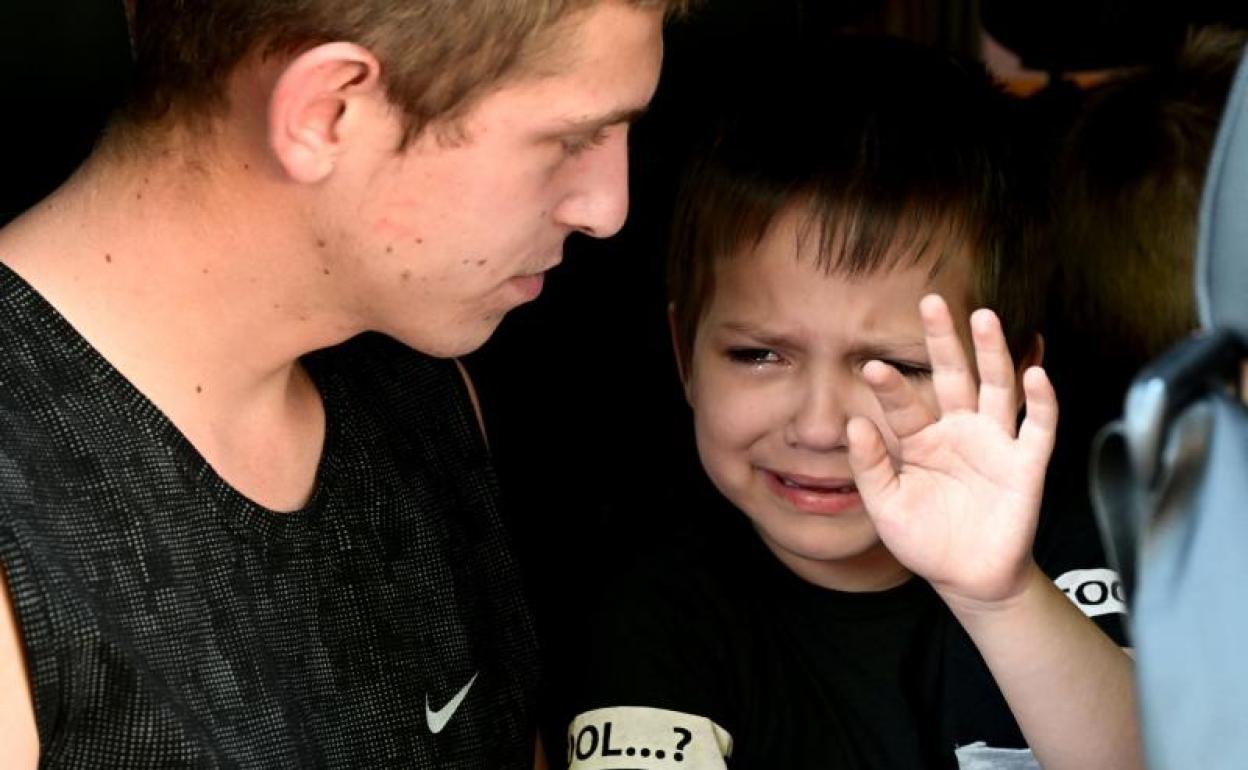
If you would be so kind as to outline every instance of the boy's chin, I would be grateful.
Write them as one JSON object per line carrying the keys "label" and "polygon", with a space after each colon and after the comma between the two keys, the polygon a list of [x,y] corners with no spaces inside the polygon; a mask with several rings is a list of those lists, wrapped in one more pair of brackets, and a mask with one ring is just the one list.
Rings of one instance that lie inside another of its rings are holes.
{"label": "boy's chin", "polygon": [[824,580],[813,580],[811,573],[823,574],[831,578],[838,574],[853,575],[873,583],[875,575],[885,578],[896,575],[901,567],[883,545],[863,510],[859,519],[851,525],[844,517],[829,523],[823,516],[814,522],[815,526],[795,527],[777,527],[754,520],[755,529],[775,556],[788,567],[806,579],[823,584]]}

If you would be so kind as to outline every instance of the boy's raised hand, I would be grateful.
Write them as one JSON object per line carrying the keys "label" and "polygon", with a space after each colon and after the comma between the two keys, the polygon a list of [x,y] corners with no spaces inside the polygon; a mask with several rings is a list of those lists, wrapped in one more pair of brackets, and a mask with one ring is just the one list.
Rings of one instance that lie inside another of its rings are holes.
{"label": "boy's raised hand", "polygon": [[858,491],[883,543],[906,568],[929,581],[947,600],[983,606],[1009,600],[1023,590],[1028,573],[1045,472],[1057,427],[1057,396],[1042,369],[1030,368],[1023,377],[1027,417],[1017,431],[1014,367],[998,320],[990,310],[978,310],[970,319],[979,379],[978,387],[945,301],[931,294],[920,304],[939,414],[933,414],[898,371],[878,360],[868,363],[863,373],[883,408],[884,419],[899,441],[899,458],[890,458],[879,428],[866,417],[855,417],[849,424],[850,461]]}

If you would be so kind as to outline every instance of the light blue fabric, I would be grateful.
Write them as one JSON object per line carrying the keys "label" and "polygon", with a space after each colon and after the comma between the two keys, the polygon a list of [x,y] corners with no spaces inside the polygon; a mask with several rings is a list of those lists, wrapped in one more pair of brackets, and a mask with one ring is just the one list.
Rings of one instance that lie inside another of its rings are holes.
{"label": "light blue fabric", "polygon": [[1240,770],[1248,766],[1248,412],[1237,393],[1240,361],[1248,356],[1248,193],[1248,63],[1240,65],[1213,154],[1202,204],[1195,285],[1205,338],[1187,342],[1147,368],[1134,383],[1123,420],[1103,431],[1093,455],[1093,498],[1108,545],[1131,589],[1131,636],[1135,649],[1146,755],[1152,770]]}
{"label": "light blue fabric", "polygon": [[1207,174],[1199,223],[1196,268],[1196,291],[1202,325],[1206,328],[1232,328],[1244,340],[1248,340],[1248,58],[1241,63],[1224,111],[1224,115]]}
{"label": "light blue fabric", "polygon": [[1173,424],[1165,457],[1166,477],[1150,497],[1154,518],[1140,557],[1141,568],[1131,621],[1137,660],[1137,676],[1143,705],[1142,724],[1151,768],[1243,769],[1248,761],[1248,524],[1248,414],[1240,403],[1218,393],[1192,406]]}

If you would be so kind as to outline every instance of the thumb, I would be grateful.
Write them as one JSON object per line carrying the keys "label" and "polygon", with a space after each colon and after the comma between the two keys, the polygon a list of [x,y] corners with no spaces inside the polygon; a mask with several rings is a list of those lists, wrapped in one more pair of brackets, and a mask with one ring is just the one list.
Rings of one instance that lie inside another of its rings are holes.
{"label": "thumb", "polygon": [[869,512],[874,508],[874,502],[891,491],[897,482],[897,472],[888,453],[879,429],[870,419],[859,416],[851,419],[847,427],[847,435],[849,446],[849,464],[858,490]]}

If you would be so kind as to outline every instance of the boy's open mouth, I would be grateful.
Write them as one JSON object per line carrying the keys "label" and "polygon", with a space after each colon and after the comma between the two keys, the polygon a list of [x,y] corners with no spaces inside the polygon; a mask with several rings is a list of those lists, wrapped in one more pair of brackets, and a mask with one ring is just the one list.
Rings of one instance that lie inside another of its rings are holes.
{"label": "boy's open mouth", "polygon": [[861,502],[856,485],[852,479],[836,478],[820,478],[788,474],[767,470],[765,474],[766,482],[772,493],[799,511],[822,515],[835,515],[859,507]]}
{"label": "boy's open mouth", "polygon": [[774,474],[779,481],[785,486],[793,489],[806,490],[814,492],[845,494],[856,492],[856,485],[852,482],[814,482],[804,481],[780,474]]}
{"label": "boy's open mouth", "polygon": [[852,478],[817,478],[810,475],[801,475],[786,473],[780,473],[775,470],[768,470],[768,474],[778,482],[792,489],[803,489],[830,494],[848,494],[852,492],[857,492],[857,486]]}

